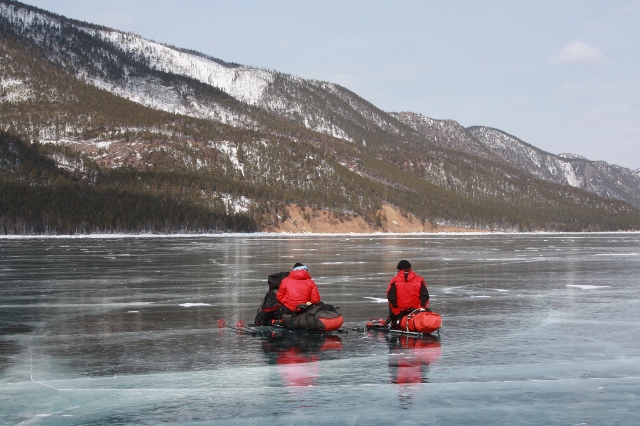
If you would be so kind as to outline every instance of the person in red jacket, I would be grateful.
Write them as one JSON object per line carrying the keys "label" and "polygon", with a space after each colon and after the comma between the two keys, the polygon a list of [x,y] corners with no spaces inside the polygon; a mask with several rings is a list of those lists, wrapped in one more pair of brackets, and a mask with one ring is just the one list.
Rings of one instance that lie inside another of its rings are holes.
{"label": "person in red jacket", "polygon": [[398,273],[391,279],[387,291],[387,297],[389,304],[391,321],[399,319],[405,311],[418,309],[422,308],[426,309],[429,304],[429,295],[425,280],[414,272],[412,271],[410,262],[406,260],[402,260],[397,264]]}
{"label": "person in red jacket", "polygon": [[293,312],[298,305],[303,304],[316,304],[320,302],[321,298],[316,284],[311,278],[306,265],[297,262],[287,277],[283,279],[277,292],[276,297],[282,306]]}

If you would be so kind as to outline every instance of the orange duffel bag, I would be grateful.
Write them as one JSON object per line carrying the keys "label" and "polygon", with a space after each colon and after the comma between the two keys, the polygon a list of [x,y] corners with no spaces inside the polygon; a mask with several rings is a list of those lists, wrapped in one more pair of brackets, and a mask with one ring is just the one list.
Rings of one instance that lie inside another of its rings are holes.
{"label": "orange duffel bag", "polygon": [[398,321],[399,329],[403,331],[412,332],[417,332],[427,334],[431,333],[439,329],[442,325],[442,317],[437,313],[423,309],[415,310],[403,317]]}

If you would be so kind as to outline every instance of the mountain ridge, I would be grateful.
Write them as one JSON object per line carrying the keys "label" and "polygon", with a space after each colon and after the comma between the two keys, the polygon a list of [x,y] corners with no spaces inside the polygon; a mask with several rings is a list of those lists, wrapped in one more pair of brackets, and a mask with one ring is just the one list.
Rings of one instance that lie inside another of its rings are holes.
{"label": "mountain ridge", "polygon": [[[124,179],[132,191],[143,191],[137,182],[154,178],[159,187],[147,186],[144,191],[169,193],[179,205],[216,206],[216,215],[233,218],[241,204],[245,216],[255,221],[255,229],[277,229],[291,206],[328,212],[338,218],[359,217],[372,229],[388,231],[391,227],[385,204],[425,224],[492,230],[611,230],[640,228],[638,208],[535,176],[535,171],[508,160],[487,142],[452,120],[435,120],[413,113],[387,113],[340,85],[225,62],[191,51],[144,40],[139,36],[89,24],[79,28],[77,22],[29,6],[30,20],[19,19],[26,9],[19,2],[0,1],[0,58],[0,82],[1,129],[15,133],[25,143],[42,143],[41,149],[70,173],[68,177],[113,190],[112,183]],[[50,180],[32,178],[32,185],[51,184]],[[85,232],[100,229],[99,220]],[[5,171],[5,179],[15,179]],[[192,222],[185,226],[199,229]]]}

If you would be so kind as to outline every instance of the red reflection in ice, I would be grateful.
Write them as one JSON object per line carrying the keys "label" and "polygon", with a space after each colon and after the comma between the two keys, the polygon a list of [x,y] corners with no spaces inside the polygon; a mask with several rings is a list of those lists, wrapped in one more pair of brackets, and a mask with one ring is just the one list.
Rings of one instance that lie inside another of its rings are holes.
{"label": "red reflection in ice", "polygon": [[430,336],[418,337],[399,335],[399,336],[389,336],[389,360],[390,382],[398,385],[398,395],[401,403],[410,403],[414,389],[419,384],[428,382],[427,374],[430,365],[439,361],[442,355],[441,345],[439,339]]}
{"label": "red reflection in ice", "polygon": [[315,335],[296,334],[292,335],[279,335],[263,342],[262,347],[276,365],[285,387],[304,387],[314,385],[320,374],[320,354],[325,351],[341,350],[343,345],[339,336],[323,336]]}

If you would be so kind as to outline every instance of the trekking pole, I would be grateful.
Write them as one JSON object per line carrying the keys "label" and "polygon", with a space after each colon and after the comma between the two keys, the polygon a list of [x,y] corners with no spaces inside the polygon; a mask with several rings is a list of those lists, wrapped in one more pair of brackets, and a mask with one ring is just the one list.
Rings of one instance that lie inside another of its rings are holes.
{"label": "trekking pole", "polygon": [[[250,335],[256,336],[258,333],[254,330],[250,331],[244,330],[240,328],[230,327],[232,326],[227,325],[224,319],[221,319],[217,321],[218,328],[225,328],[225,327],[245,334]],[[244,326],[244,323],[242,323],[242,326]]]}
{"label": "trekking pole", "polygon": [[250,327],[246,326],[243,320],[238,320],[236,324],[236,328],[246,330],[250,332],[254,333],[258,335],[262,334],[266,334],[265,332],[254,329]]}

